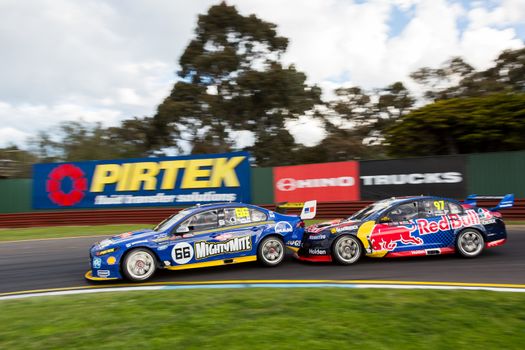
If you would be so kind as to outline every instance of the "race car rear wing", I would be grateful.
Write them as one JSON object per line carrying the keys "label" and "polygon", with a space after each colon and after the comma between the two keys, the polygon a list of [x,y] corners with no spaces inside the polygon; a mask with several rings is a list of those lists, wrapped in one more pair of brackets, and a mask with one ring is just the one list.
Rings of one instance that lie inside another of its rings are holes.
{"label": "race car rear wing", "polygon": [[494,207],[489,209],[491,211],[498,211],[505,208],[509,208],[513,206],[514,204],[514,194],[507,194],[504,196],[479,196],[474,194],[470,194],[465,200],[464,203],[469,205],[476,206],[477,206],[477,200],[482,199],[501,199],[497,206]]}
{"label": "race car rear wing", "polygon": [[300,216],[302,220],[308,220],[313,219],[316,215],[316,210],[317,202],[316,200],[312,200],[304,203]]}
{"label": "race car rear wing", "polygon": [[278,203],[275,211],[286,215],[287,209],[297,209],[302,208],[300,216],[302,220],[309,220],[314,218],[316,214],[316,210],[317,202],[316,200],[311,200],[303,203],[301,202],[286,202]]}

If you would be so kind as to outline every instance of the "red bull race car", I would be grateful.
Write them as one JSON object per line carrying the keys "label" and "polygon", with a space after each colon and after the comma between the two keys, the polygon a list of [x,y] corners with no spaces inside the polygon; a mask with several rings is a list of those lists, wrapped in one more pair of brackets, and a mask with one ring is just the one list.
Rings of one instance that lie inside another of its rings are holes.
{"label": "red bull race car", "polygon": [[484,249],[504,244],[507,236],[506,229],[499,210],[513,206],[514,196],[510,194],[505,196],[496,207],[489,209],[476,207],[476,195],[469,196],[465,202],[439,197],[429,196],[393,198],[375,202],[346,219],[327,222],[309,226],[304,234],[300,248],[296,253],[296,257],[301,260],[319,262],[335,262],[346,265],[357,262],[362,255],[373,257],[399,257],[433,255],[457,253],[464,257],[471,258],[478,256]]}

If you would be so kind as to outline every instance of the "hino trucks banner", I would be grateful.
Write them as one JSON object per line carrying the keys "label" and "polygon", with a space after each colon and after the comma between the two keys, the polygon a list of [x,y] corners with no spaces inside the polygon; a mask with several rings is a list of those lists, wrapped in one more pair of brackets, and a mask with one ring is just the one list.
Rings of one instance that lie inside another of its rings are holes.
{"label": "hino trucks banner", "polygon": [[466,158],[462,156],[454,156],[435,158],[428,157],[394,160],[360,161],[360,190],[362,199],[373,200],[396,196],[423,195],[436,195],[454,198],[464,197],[466,193]]}

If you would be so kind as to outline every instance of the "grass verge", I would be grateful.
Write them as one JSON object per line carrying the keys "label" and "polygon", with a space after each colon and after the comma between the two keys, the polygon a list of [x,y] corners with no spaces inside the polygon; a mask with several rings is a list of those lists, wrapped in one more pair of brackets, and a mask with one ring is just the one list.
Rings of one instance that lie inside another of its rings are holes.
{"label": "grass verge", "polygon": [[4,229],[0,230],[0,241],[22,240],[33,239],[51,238],[74,237],[100,235],[105,235],[109,236],[142,228],[150,228],[154,226],[150,224],[124,224],[122,225],[107,225],[85,226],[65,226],[43,227],[20,228],[10,229]]}
{"label": "grass verge", "polygon": [[391,349],[515,349],[522,348],[525,337],[525,295],[520,293],[504,293],[465,291],[400,290],[362,290],[333,288],[315,289],[225,289],[115,293],[54,297],[44,297],[0,302],[0,349],[56,349],[63,348],[86,349],[141,349],[286,349]]}

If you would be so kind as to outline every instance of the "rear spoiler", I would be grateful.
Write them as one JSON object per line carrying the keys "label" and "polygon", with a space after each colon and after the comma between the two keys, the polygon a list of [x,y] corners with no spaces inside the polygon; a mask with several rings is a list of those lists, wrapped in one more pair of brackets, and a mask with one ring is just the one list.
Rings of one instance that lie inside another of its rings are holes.
{"label": "rear spoiler", "polygon": [[308,220],[313,219],[316,215],[316,210],[317,202],[316,200],[313,200],[305,202],[300,216],[302,220]]}
{"label": "rear spoiler", "polygon": [[313,219],[316,215],[317,200],[311,200],[303,203],[301,202],[284,202],[276,204],[276,211],[283,214],[286,214],[287,209],[295,209],[302,208],[301,214],[300,216],[302,220],[308,220]]}
{"label": "rear spoiler", "polygon": [[503,197],[499,196],[480,196],[473,194],[471,194],[465,199],[464,204],[475,206],[477,205],[477,200],[482,199],[501,199],[497,206],[494,207],[489,209],[491,211],[499,211],[499,210],[512,207],[514,204],[514,194],[507,194]]}

